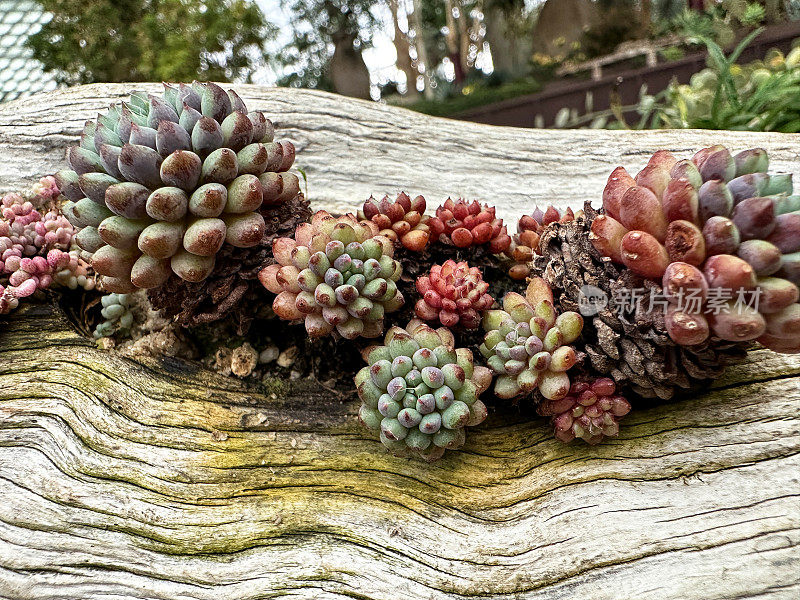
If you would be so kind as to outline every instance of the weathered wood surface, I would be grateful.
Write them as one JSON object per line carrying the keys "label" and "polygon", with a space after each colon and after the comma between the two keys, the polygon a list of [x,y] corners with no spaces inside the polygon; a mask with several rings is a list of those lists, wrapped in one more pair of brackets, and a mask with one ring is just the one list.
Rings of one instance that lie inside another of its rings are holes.
{"label": "weathered wood surface", "polygon": [[[310,197],[322,207],[348,212],[372,194],[423,193],[434,208],[449,195],[486,199],[502,207],[503,216],[511,218],[531,211],[534,204],[581,207],[586,199],[599,198],[609,172],[620,163],[638,170],[656,149],[666,148],[687,157],[699,148],[721,142],[737,149],[759,145],[769,150],[774,170],[797,171],[800,145],[793,134],[695,131],[651,131],[615,132],[588,130],[547,131],[498,127],[431,117],[399,108],[312,91],[245,85],[235,87],[250,108],[262,110],[278,125],[280,135],[295,142],[298,152],[296,164],[308,173]],[[160,90],[160,85],[109,84],[78,87],[0,105],[0,188],[12,188],[64,166],[64,149],[75,141],[85,121],[136,89]]]}
{"label": "weathered wood surface", "polygon": [[[150,359],[141,364],[94,348],[53,307],[33,306],[0,323],[0,597],[12,599],[101,598],[213,599],[300,598],[428,598],[666,599],[797,598],[800,592],[800,359],[759,350],[705,393],[673,404],[637,410],[626,418],[620,436],[597,447],[556,443],[542,420],[527,420],[508,407],[495,406],[487,423],[470,431],[465,448],[430,466],[389,456],[355,421],[356,399],[335,397],[306,381],[253,387],[174,359]],[[584,199],[580,186],[596,195],[608,166],[622,159],[632,163],[670,139],[679,151],[720,139],[736,146],[765,145],[789,168],[797,138],[703,133],[633,134],[507,130],[418,117],[402,111],[308,92],[279,92],[243,86],[249,104],[288,111],[279,118],[306,155],[313,196],[343,206],[354,196],[401,187],[438,196],[451,184],[490,197],[509,190],[508,212],[518,210],[529,194],[546,199],[545,185],[572,190],[570,200]],[[0,108],[0,188],[54,168],[81,120],[128,86],[93,86]],[[573,177],[583,150],[593,176]],[[513,158],[507,171],[499,169],[503,155]],[[435,171],[436,155],[448,171]]]}

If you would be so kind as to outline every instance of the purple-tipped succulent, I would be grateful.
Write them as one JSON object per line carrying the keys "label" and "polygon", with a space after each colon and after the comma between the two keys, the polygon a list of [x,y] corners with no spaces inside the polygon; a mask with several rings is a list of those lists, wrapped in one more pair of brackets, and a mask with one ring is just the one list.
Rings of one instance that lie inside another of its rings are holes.
{"label": "purple-tipped succulent", "polygon": [[265,213],[299,194],[299,178],[289,171],[296,153],[290,141],[273,142],[274,126],[261,112],[249,112],[237,94],[210,83],[174,86],[166,85],[162,97],[135,91],[127,101],[113,107],[85,125],[79,145],[69,148],[66,156],[71,168],[55,174],[63,194],[70,200],[63,208],[71,222],[80,229],[77,243],[92,256],[92,265],[102,277],[106,291],[124,293],[139,288],[160,287],[174,273],[188,282],[202,281],[214,270],[215,256],[225,244],[244,249],[260,244],[265,232]]}

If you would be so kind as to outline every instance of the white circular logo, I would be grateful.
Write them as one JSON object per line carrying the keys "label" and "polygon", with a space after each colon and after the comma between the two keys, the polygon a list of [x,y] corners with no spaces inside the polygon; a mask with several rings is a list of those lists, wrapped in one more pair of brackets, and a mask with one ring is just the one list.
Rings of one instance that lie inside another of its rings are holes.
{"label": "white circular logo", "polygon": [[578,300],[579,311],[583,316],[588,317],[594,316],[604,309],[608,306],[608,296],[602,289],[589,285],[585,285],[580,288]]}

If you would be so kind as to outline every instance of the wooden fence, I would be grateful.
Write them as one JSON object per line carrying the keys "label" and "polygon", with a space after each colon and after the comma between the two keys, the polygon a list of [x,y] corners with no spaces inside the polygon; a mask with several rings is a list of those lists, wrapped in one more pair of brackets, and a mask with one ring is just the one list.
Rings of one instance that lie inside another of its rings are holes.
{"label": "wooden fence", "polygon": [[[673,79],[681,83],[688,83],[691,76],[706,67],[706,52],[696,52],[678,60],[627,70],[615,70],[606,66],[603,76],[597,79],[581,80],[558,80],[551,83],[541,92],[486,105],[456,114],[454,118],[487,124],[520,127],[552,127],[561,108],[576,110],[579,115],[585,114],[587,93],[591,95],[594,111],[607,110],[611,105],[612,92],[618,93],[623,105],[637,104],[642,85],[646,85],[649,93],[656,93],[665,89]],[[800,37],[800,21],[770,28],[760,35],[742,54],[740,60],[745,62],[762,58],[768,49],[775,47],[785,52],[789,52],[793,40]]]}

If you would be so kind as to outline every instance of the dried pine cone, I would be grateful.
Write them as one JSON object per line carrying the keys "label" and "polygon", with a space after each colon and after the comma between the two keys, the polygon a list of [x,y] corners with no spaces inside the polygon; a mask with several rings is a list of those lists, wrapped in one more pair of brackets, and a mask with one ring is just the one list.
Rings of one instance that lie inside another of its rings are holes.
{"label": "dried pine cone", "polygon": [[403,305],[404,298],[395,285],[402,272],[400,264],[393,259],[394,245],[387,237],[378,234],[378,227],[370,221],[359,221],[351,214],[336,218],[324,211],[318,211],[310,222],[297,227],[294,238],[277,238],[272,246],[276,264],[268,266],[259,273],[259,279],[266,288],[277,295],[273,303],[273,310],[281,319],[303,321],[310,337],[318,337],[330,334],[335,329],[343,338],[376,337],[383,331],[384,313],[395,311]]}
{"label": "dried pine cone", "polygon": [[499,376],[495,384],[494,391],[497,396],[505,399],[514,398],[538,389],[546,399],[562,399],[570,389],[570,381],[566,372],[576,363],[578,358],[574,348],[568,345],[580,336],[583,320],[578,313],[571,311],[558,314],[553,304],[553,295],[549,286],[540,278],[532,278],[524,296],[510,291],[503,299],[503,310],[488,310],[484,315],[483,325],[487,334],[479,349],[493,372]]}
{"label": "dried pine cone", "polygon": [[62,209],[72,223],[81,229],[76,240],[91,256],[91,262],[108,292],[128,292],[138,288],[154,288],[164,284],[173,272],[186,281],[197,282],[207,278],[214,268],[215,257],[223,247],[251,248],[260,244],[266,227],[259,210],[264,205],[276,205],[292,199],[300,192],[298,176],[287,173],[294,160],[294,148],[290,142],[273,142],[274,127],[260,112],[249,112],[235,91],[226,92],[212,82],[175,86],[166,85],[163,97],[134,92],[129,100],[86,123],[79,145],[68,148],[67,159],[71,168],[55,175],[62,192],[70,201]]}
{"label": "dried pine cone", "polygon": [[446,450],[462,447],[465,439],[465,427],[478,425],[487,417],[487,409],[478,397],[491,383],[492,376],[487,368],[474,365],[471,351],[464,348],[455,349],[455,339],[446,327],[435,330],[418,320],[411,320],[405,329],[393,326],[386,335],[384,345],[367,348],[363,355],[368,364],[354,378],[362,404],[359,414],[360,420],[370,429],[380,430],[380,440],[391,452],[403,454],[410,451],[430,462],[440,458]]}
{"label": "dried pine cone", "polygon": [[459,325],[466,329],[477,329],[480,325],[482,313],[494,304],[494,300],[487,292],[489,285],[483,281],[480,270],[476,267],[471,267],[465,262],[457,263],[450,259],[442,265],[434,265],[428,276],[420,277],[416,283],[417,291],[422,295],[415,307],[416,316],[427,321],[438,320],[444,327],[454,327]]}
{"label": "dried pine cone", "polygon": [[424,250],[430,240],[430,229],[427,224],[430,218],[424,214],[426,209],[426,203],[424,197],[420,195],[411,200],[406,193],[402,191],[394,202],[390,201],[387,195],[380,202],[371,197],[365,202],[358,215],[360,219],[370,220],[380,228],[379,233],[400,244],[407,249],[416,252],[420,252]]}
{"label": "dried pine cone", "polygon": [[[646,301],[634,301],[630,290],[643,289],[644,299],[661,293],[659,282],[646,279],[600,255],[590,239],[590,230],[597,213],[587,201],[584,211],[585,216],[568,223],[552,223],[542,234],[539,246],[541,254],[534,258],[534,270],[552,287],[557,306],[562,310],[580,310],[588,320],[576,347],[587,354],[593,371],[612,377],[619,387],[627,387],[640,396],[670,399],[678,389],[691,389],[719,376],[727,363],[745,355],[742,345],[713,338],[696,346],[684,347],[674,343],[666,332],[663,310],[651,310]],[[600,295],[599,302],[593,302],[594,295]]]}
{"label": "dried pine cone", "polygon": [[495,208],[487,205],[482,205],[476,201],[468,202],[462,199],[454,201],[448,197],[445,203],[436,210],[436,216],[430,219],[428,223],[433,238],[445,244],[451,244],[461,248],[486,245],[491,253],[499,254],[507,250],[511,242],[502,220],[495,216]]}
{"label": "dried pine cone", "polygon": [[511,278],[517,280],[523,280],[530,275],[530,265],[534,255],[537,251],[540,235],[544,228],[549,224],[556,221],[567,222],[573,220],[575,216],[571,208],[567,208],[563,215],[554,207],[550,205],[544,213],[537,207],[531,215],[523,215],[517,222],[517,232],[512,238],[511,244],[506,252],[513,262],[507,271]]}
{"label": "dried pine cone", "polygon": [[546,400],[537,407],[540,415],[552,417],[555,437],[561,441],[569,443],[576,438],[580,438],[590,444],[597,444],[607,437],[617,436],[619,429],[619,420],[630,411],[631,406],[625,398],[616,393],[616,385],[611,378],[599,378],[589,382],[579,382],[573,383],[566,397],[556,400]]}

